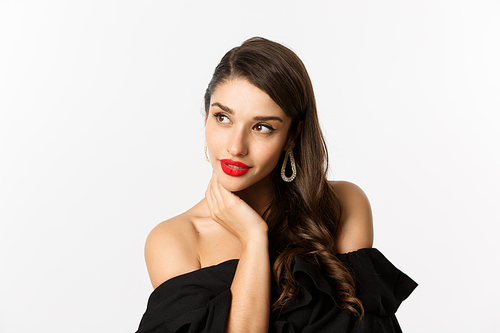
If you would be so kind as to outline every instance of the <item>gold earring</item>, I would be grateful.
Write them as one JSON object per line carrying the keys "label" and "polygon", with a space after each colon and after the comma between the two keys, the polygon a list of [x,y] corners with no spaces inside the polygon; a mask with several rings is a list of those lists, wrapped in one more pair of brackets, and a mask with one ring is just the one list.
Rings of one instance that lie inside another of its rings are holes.
{"label": "gold earring", "polygon": [[208,147],[206,141],[204,144],[204,152],[205,158],[207,162],[211,162],[210,161],[208,154]]}
{"label": "gold earring", "polygon": [[[291,147],[291,146],[287,148],[285,157],[284,158],[281,170],[281,178],[286,182],[292,182],[296,177],[296,173],[297,175],[295,160],[293,155],[293,151]],[[286,167],[288,159],[290,159],[292,174],[289,178],[285,174]]]}

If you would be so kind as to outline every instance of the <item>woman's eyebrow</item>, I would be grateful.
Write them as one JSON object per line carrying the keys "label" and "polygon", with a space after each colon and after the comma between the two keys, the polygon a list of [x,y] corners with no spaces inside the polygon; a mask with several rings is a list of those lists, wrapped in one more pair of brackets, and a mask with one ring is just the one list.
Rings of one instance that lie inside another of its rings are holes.
{"label": "woman's eyebrow", "polygon": [[[274,120],[278,121],[283,122],[283,119],[279,117],[275,116],[256,116],[252,119],[259,121],[269,121]],[[211,104],[212,107],[215,106],[232,115],[234,115],[234,111],[230,108],[217,102]]]}
{"label": "woman's eyebrow", "polygon": [[279,117],[273,116],[257,116],[253,118],[255,119],[253,120],[262,121],[267,121],[274,120],[278,121],[283,122],[283,119]]}
{"label": "woman's eyebrow", "polygon": [[234,111],[232,109],[217,102],[214,103],[210,105],[213,106],[211,107],[216,106],[218,107],[224,111],[225,111],[233,115],[234,115]]}

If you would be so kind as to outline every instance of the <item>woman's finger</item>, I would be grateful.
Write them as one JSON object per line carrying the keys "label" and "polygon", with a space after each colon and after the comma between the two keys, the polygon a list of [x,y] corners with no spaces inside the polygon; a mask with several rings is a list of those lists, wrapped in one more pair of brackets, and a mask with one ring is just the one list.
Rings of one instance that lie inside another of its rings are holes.
{"label": "woman's finger", "polygon": [[212,192],[214,196],[214,197],[219,205],[224,205],[224,199],[221,194],[221,192],[224,188],[222,187],[214,175],[212,185]]}
{"label": "woman's finger", "polygon": [[217,189],[218,198],[221,198],[218,200],[220,200],[226,204],[226,206],[232,202],[234,202],[231,200],[239,200],[239,199],[236,195],[225,188],[217,181],[216,185]]}
{"label": "woman's finger", "polygon": [[215,205],[216,205],[216,201],[213,194],[213,178],[214,180],[213,174],[212,176],[207,187],[207,189],[205,193],[205,197],[207,202],[208,207],[211,213],[212,213]]}

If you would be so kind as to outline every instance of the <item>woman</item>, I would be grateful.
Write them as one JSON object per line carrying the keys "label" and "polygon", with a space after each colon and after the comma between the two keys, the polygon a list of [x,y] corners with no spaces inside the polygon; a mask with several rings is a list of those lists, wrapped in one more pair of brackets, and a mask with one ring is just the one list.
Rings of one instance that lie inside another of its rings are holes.
{"label": "woman", "polygon": [[370,205],[364,193],[356,186],[347,182],[330,182],[326,180],[327,152],[318,121],[313,89],[305,67],[293,52],[280,44],[261,38],[252,38],[227,53],[216,68],[205,95],[206,156],[213,168],[213,174],[203,199],[187,212],[161,223],[151,231],[146,243],[145,254],[149,274],[154,288],[138,332],[400,332],[394,314],[398,306],[417,285],[395,267],[376,250],[372,249],[373,233]]}

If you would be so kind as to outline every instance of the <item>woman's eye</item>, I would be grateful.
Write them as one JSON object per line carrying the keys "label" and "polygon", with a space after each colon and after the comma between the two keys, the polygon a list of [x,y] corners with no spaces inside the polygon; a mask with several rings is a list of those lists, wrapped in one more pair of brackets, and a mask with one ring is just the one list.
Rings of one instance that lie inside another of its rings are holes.
{"label": "woman's eye", "polygon": [[220,113],[216,114],[214,116],[219,123],[225,124],[229,124],[230,122],[229,118],[225,115]]}
{"label": "woman's eye", "polygon": [[254,126],[254,130],[255,130],[261,133],[268,134],[275,130],[275,129],[267,125],[262,124],[258,124]]}

